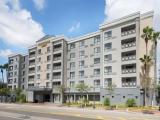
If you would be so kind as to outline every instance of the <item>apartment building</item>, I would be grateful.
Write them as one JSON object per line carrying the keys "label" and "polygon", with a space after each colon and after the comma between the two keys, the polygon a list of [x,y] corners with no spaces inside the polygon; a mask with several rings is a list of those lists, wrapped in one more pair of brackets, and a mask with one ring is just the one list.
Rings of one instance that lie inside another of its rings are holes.
{"label": "apartment building", "polygon": [[[71,101],[78,101],[80,98],[80,93],[76,90],[75,86],[79,83],[84,83],[90,87],[88,91],[82,94],[89,100],[92,101],[94,100],[103,102],[104,98],[109,97],[112,104],[120,104],[125,103],[128,98],[134,98],[139,106],[143,104],[144,92],[142,88],[144,83],[143,78],[142,64],[139,59],[145,54],[145,43],[141,36],[145,27],[148,26],[153,27],[153,12],[149,12],[144,14],[136,13],[132,14],[110,22],[105,22],[99,26],[99,31],[75,38],[69,39],[63,36],[46,36],[36,42],[34,46],[29,47],[28,54],[28,73],[26,87],[27,85],[27,100],[31,102],[43,101],[58,102],[62,102],[62,98],[64,98],[64,101],[70,100]],[[154,65],[150,67],[150,77],[154,79]],[[64,85],[66,89],[64,90],[64,94],[62,95],[59,89],[59,85]],[[115,86],[114,90],[111,95],[107,88],[112,85]],[[149,41],[148,46],[149,54],[152,50],[152,43]]]}
{"label": "apartment building", "polygon": [[9,60],[8,63],[9,67],[7,73],[7,83],[9,88],[13,90],[17,88],[21,88],[21,89],[25,90],[27,89],[26,82],[27,84],[28,66],[28,55],[12,54],[14,55],[10,55],[8,59]]}

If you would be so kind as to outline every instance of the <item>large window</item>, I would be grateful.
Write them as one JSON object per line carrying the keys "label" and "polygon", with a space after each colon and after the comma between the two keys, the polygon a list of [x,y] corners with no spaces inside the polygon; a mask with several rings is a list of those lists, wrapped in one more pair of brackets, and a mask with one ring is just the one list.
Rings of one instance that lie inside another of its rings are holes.
{"label": "large window", "polygon": [[71,43],[70,45],[70,49],[74,49],[75,47],[75,43]]}
{"label": "large window", "polygon": [[75,67],[75,62],[71,62],[70,65],[70,69],[76,68]]}
{"label": "large window", "polygon": [[112,85],[112,78],[105,78],[104,82],[105,86],[107,86],[108,87]]}
{"label": "large window", "polygon": [[100,69],[98,68],[99,69],[94,69],[94,75],[100,75]]}
{"label": "large window", "polygon": [[51,79],[50,78],[50,73],[47,73],[46,76],[47,80]]}
{"label": "large window", "polygon": [[50,61],[51,59],[51,55],[47,56],[47,61]]}
{"label": "large window", "polygon": [[85,55],[85,51],[80,51],[79,54],[80,57],[83,57]]}
{"label": "large window", "polygon": [[104,33],[104,37],[109,38],[107,37],[112,37],[112,31],[108,31]]}
{"label": "large window", "polygon": [[99,44],[100,42],[100,35],[96,36],[94,38],[94,44]]}
{"label": "large window", "polygon": [[104,46],[105,51],[106,50],[108,50],[112,49],[112,43],[106,43]]}
{"label": "large window", "polygon": [[75,53],[70,53],[70,58],[75,58]]}
{"label": "large window", "polygon": [[100,47],[96,47],[95,49],[94,47],[94,53],[100,53]]}
{"label": "large window", "polygon": [[104,56],[104,61],[111,61],[112,59],[112,54],[109,54]]}
{"label": "large window", "polygon": [[98,79],[96,80],[94,80],[94,86],[96,87],[100,87],[100,80]]}
{"label": "large window", "polygon": [[80,78],[84,77],[84,71],[79,71],[79,76]]}
{"label": "large window", "polygon": [[100,58],[94,58],[94,64],[99,64],[100,62]]}
{"label": "large window", "polygon": [[85,45],[85,41],[84,40],[79,42],[79,47],[83,47]]}
{"label": "large window", "polygon": [[79,62],[79,67],[84,67],[84,60],[80,61]]}
{"label": "large window", "polygon": [[112,66],[108,66],[104,68],[104,73],[105,73],[107,74],[112,73]]}
{"label": "large window", "polygon": [[75,72],[70,72],[70,76],[71,80],[73,78],[75,78]]}

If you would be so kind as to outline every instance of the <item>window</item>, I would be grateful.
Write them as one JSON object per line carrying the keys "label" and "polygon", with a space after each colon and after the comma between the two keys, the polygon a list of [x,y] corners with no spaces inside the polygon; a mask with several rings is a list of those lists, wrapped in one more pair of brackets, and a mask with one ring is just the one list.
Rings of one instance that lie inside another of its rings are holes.
{"label": "window", "polygon": [[50,78],[50,73],[47,73],[46,76],[47,80],[51,79]]}
{"label": "window", "polygon": [[106,78],[104,81],[105,86],[107,86],[107,87],[112,85],[112,78]]}
{"label": "window", "polygon": [[75,78],[75,72],[70,72],[70,78]]}
{"label": "window", "polygon": [[23,77],[25,75],[25,71],[23,71],[22,75],[23,73]]}
{"label": "window", "polygon": [[79,61],[79,67],[84,67],[84,59],[83,61]]}
{"label": "window", "polygon": [[70,58],[75,58],[75,53],[70,53]]}
{"label": "window", "polygon": [[37,71],[40,71],[41,70],[41,66],[37,66]]}
{"label": "window", "polygon": [[25,68],[25,64],[23,64],[22,67],[23,70]]}
{"label": "window", "polygon": [[17,79],[15,77],[14,79],[14,83],[17,83]]}
{"label": "window", "polygon": [[104,56],[104,61],[111,61],[112,59],[112,54],[109,54]]}
{"label": "window", "polygon": [[84,77],[84,71],[79,71],[79,77]]}
{"label": "window", "polygon": [[51,59],[51,55],[47,56],[47,61],[50,61]]}
{"label": "window", "polygon": [[104,37],[109,38],[107,37],[112,37],[112,31],[108,31],[104,33]]}
{"label": "window", "polygon": [[41,54],[41,49],[38,49],[38,54]]}
{"label": "window", "polygon": [[84,84],[84,81],[82,80],[78,82],[81,84]]}
{"label": "window", "polygon": [[71,43],[70,45],[70,49],[74,49],[75,47],[75,43]]}
{"label": "window", "polygon": [[94,47],[94,53],[100,53],[100,47],[96,47],[95,49]]}
{"label": "window", "polygon": [[79,43],[79,47],[83,47],[85,44],[85,42],[84,41],[80,41]]}
{"label": "window", "polygon": [[99,64],[100,62],[100,58],[94,58],[94,64]]}
{"label": "window", "polygon": [[104,46],[105,51],[106,50],[108,50],[112,49],[112,43],[106,43]]}
{"label": "window", "polygon": [[51,68],[51,64],[47,64],[47,70],[50,70]]}
{"label": "window", "polygon": [[100,69],[94,69],[94,75],[100,75]]}
{"label": "window", "polygon": [[85,55],[85,51],[80,51],[79,54],[80,57],[83,57]]}
{"label": "window", "polygon": [[17,69],[18,68],[16,64],[14,67],[14,69]]}
{"label": "window", "polygon": [[111,73],[112,73],[112,66],[108,66],[104,68],[104,73],[108,73],[106,74]]}
{"label": "window", "polygon": [[50,82],[46,82],[46,86],[47,88],[50,87]]}
{"label": "window", "polygon": [[70,87],[74,87],[75,86],[75,82],[74,81],[70,81]]}
{"label": "window", "polygon": [[17,71],[15,71],[14,74],[14,76],[17,76]]}
{"label": "window", "polygon": [[76,68],[75,67],[75,62],[71,62],[70,65],[70,69]]}
{"label": "window", "polygon": [[39,57],[38,60],[38,62],[41,62],[41,57]]}
{"label": "window", "polygon": [[95,36],[94,39],[94,44],[99,44],[100,42],[100,36],[98,35],[99,36]]}
{"label": "window", "polygon": [[37,74],[37,79],[40,79],[40,74]]}
{"label": "window", "polygon": [[47,47],[47,52],[50,52],[50,47]]}
{"label": "window", "polygon": [[94,86],[96,87],[100,87],[100,80],[98,79],[99,80],[94,80]]}

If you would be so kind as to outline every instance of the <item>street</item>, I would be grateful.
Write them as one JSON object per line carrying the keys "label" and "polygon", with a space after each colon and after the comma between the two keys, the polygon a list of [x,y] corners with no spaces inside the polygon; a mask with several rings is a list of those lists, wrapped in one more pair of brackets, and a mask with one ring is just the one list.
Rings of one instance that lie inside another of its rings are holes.
{"label": "street", "polygon": [[95,110],[88,108],[87,110],[85,107],[85,109],[69,107],[60,107],[52,105],[48,105],[26,104],[23,105],[19,104],[0,104],[0,120],[160,120],[160,116],[146,114],[129,112],[116,111],[102,110]]}

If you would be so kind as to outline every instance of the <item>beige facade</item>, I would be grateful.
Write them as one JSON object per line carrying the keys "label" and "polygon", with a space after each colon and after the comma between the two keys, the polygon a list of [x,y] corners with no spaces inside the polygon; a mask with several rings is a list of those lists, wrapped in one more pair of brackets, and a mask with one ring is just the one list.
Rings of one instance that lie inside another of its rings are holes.
{"label": "beige facade", "polygon": [[[135,13],[113,21],[104,23],[99,26],[99,31],[92,33],[79,37],[71,39],[68,39],[63,36],[47,36],[37,41],[35,45],[29,48],[28,73],[28,79],[27,88],[50,88],[52,93],[47,93],[51,97],[45,97],[51,99],[52,102],[61,101],[62,97],[59,90],[57,90],[57,86],[61,85],[65,85],[66,88],[72,88],[71,93],[72,100],[79,100],[75,95],[79,93],[72,87],[75,86],[79,83],[84,83],[91,87],[95,88],[96,90],[90,89],[86,97],[93,97],[94,92],[100,100],[100,89],[104,88],[111,84],[115,84],[117,89],[127,89],[131,88],[133,93],[132,96],[141,99],[141,95],[134,95],[134,89],[139,89],[139,92],[142,87],[141,69],[142,65],[139,59],[141,57],[145,54],[145,43],[141,36],[145,27],[148,26],[152,27],[153,21],[153,12],[149,12],[141,15],[140,13]],[[152,65],[150,70],[150,74],[151,78],[154,78],[154,65]],[[153,49],[150,41],[148,47],[149,53],[147,53],[152,55],[151,51]],[[68,90],[65,91],[68,93]],[[90,92],[90,96],[88,96]]]}

